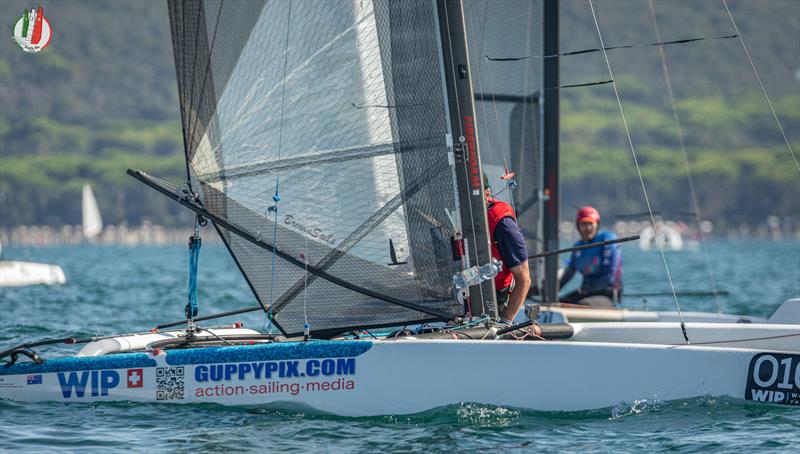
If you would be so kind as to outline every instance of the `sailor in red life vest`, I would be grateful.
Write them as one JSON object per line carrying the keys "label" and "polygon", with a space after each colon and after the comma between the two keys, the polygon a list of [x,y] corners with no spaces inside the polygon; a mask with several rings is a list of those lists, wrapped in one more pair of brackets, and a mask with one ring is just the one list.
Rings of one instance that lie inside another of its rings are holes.
{"label": "sailor in red life vest", "polygon": [[516,221],[516,217],[513,209],[508,203],[492,198],[491,189],[487,178],[484,174],[484,184],[488,210],[488,222],[492,248],[492,256],[503,263],[502,269],[495,278],[495,286],[497,294],[498,312],[501,322],[511,324],[522,306],[529,289],[531,282],[528,263],[528,255],[524,236]]}

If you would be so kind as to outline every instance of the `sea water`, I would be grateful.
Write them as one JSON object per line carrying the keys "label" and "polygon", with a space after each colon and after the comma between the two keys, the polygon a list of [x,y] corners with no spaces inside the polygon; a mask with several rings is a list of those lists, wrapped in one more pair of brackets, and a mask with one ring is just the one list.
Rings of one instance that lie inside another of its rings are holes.
{"label": "sea water", "polygon": [[[348,418],[298,411],[235,408],[212,405],[169,405],[126,403],[78,404],[0,402],[0,452],[21,452],[61,450],[87,452],[169,451],[182,452],[249,451],[270,452],[280,450],[353,452],[392,451],[413,452],[470,451],[565,452],[698,452],[800,452],[800,408],[764,405],[731,398],[706,397],[675,402],[627,401],[611,408],[580,412],[537,412],[465,402],[412,415]],[[187,299],[188,248],[176,247],[136,247],[80,246],[18,248],[4,247],[4,259],[55,263],[63,267],[68,279],[67,285],[0,289],[0,350],[24,341],[52,337],[83,336],[148,330],[160,322],[181,319]],[[708,242],[708,258],[717,288],[731,293],[722,297],[678,297],[682,309],[688,311],[722,311],[767,317],[787,298],[800,296],[800,241],[715,241]],[[204,246],[200,256],[199,301],[201,315],[257,304],[223,246]],[[662,258],[657,252],[642,252],[633,244],[623,246],[623,276],[626,294],[661,292],[670,290]],[[712,288],[704,252],[671,252],[665,256],[677,292],[708,291]],[[675,310],[672,296],[658,297],[624,297],[623,306],[656,310]],[[241,321],[248,327],[263,328],[264,314],[252,313],[231,317],[224,322]],[[46,359],[76,351],[65,345],[38,350]],[[516,371],[497,371],[497,386],[502,386],[503,377]],[[586,386],[591,386],[591,374],[586,374]]]}

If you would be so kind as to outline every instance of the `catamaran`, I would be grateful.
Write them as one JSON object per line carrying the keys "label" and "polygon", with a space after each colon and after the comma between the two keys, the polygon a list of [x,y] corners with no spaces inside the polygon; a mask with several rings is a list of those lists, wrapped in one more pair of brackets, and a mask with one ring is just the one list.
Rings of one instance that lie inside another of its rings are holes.
{"label": "catamaran", "polygon": [[[460,0],[224,2],[168,1],[180,98],[187,172],[187,184],[178,187],[139,170],[127,173],[197,214],[190,246],[189,296],[184,320],[163,324],[150,332],[100,337],[53,339],[24,343],[0,352],[0,398],[29,401],[95,402],[119,401],[296,407],[342,415],[409,414],[461,401],[548,411],[597,409],[644,399],[661,401],[711,395],[790,405],[800,405],[800,299],[786,301],[767,323],[535,323],[535,319],[509,326],[499,324],[482,181],[484,151],[478,135],[493,118],[476,112],[478,77],[485,77],[469,46],[482,26],[464,18],[490,3]],[[205,321],[252,310],[245,309],[198,317],[196,271],[202,226],[210,224],[220,235],[270,324],[263,332],[234,325],[200,326]],[[558,1],[494,2],[479,19],[502,25],[508,40],[539,56],[558,56]],[[530,92],[495,93],[495,98],[522,99],[513,118],[528,131],[540,129],[544,162],[558,157],[558,58],[527,59],[524,73],[542,100],[542,115],[529,116]],[[539,205],[547,250],[557,249],[558,172],[546,174],[537,200],[519,202],[523,226],[526,203]],[[44,359],[37,350],[52,343],[83,344],[76,356]],[[545,275],[556,276],[555,256],[546,250]],[[509,159],[522,175],[539,167]]]}

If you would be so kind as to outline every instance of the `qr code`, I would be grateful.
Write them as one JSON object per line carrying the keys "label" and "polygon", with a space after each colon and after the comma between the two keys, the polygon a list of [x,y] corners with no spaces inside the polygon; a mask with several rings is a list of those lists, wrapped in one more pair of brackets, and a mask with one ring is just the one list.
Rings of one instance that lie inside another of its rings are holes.
{"label": "qr code", "polygon": [[176,367],[156,367],[156,394],[157,400],[179,400],[184,398],[184,366]]}

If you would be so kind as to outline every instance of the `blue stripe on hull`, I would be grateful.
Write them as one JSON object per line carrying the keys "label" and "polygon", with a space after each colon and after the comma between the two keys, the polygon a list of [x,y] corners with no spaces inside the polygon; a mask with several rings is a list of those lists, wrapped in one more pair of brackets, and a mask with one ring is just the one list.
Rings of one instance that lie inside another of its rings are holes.
{"label": "blue stripe on hull", "polygon": [[262,361],[296,359],[349,357],[359,356],[371,348],[373,342],[367,341],[311,341],[255,345],[243,347],[239,346],[205,348],[201,349],[175,350],[167,352],[166,362],[171,365],[209,364],[216,363]]}
{"label": "blue stripe on hull", "polygon": [[75,371],[110,369],[117,369],[151,367],[155,367],[157,362],[144,353],[130,353],[104,356],[70,357],[50,359],[41,364],[36,364],[32,362],[19,363],[8,367],[0,366],[0,375],[30,374]]}
{"label": "blue stripe on hull", "polygon": [[[369,350],[373,343],[369,341],[313,341],[239,346],[202,348],[167,351],[166,362],[170,365],[182,365],[299,359],[351,357],[359,356]],[[75,371],[156,367],[156,361],[143,352],[102,356],[71,357],[48,359],[42,365],[31,362],[25,362],[6,367],[0,365],[0,376],[7,375],[45,373]]]}

